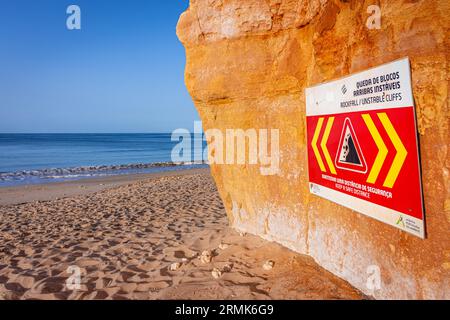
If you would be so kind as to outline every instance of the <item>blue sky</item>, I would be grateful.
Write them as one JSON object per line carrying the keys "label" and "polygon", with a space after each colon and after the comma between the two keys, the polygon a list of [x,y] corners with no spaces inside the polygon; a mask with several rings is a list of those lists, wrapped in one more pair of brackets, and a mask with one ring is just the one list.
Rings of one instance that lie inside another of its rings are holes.
{"label": "blue sky", "polygon": [[[170,132],[179,127],[191,129],[198,116],[184,84],[184,70],[185,62],[184,49],[176,36],[176,25],[179,16],[188,6],[188,0],[153,1],[149,0],[70,0],[3,0],[0,9],[0,132],[109,132]],[[71,3],[81,7],[81,30],[69,31],[66,27],[66,9]]]}

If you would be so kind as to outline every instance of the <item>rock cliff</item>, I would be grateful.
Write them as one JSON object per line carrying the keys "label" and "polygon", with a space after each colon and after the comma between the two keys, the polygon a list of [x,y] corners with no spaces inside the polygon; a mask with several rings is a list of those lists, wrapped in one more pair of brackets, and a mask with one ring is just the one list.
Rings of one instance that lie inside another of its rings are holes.
{"label": "rock cliff", "polygon": [[[298,252],[310,255],[324,267],[375,298],[450,298],[450,202],[449,111],[448,102],[449,80],[449,50],[450,2],[446,0],[373,0],[369,1],[347,0],[191,0],[189,9],[181,15],[177,28],[177,35],[186,48],[187,62],[185,76],[186,84],[202,119],[204,129],[251,128],[279,128],[280,169],[276,175],[261,175],[259,166],[250,164],[213,164],[211,170],[233,226],[237,228],[280,243]],[[411,59],[413,91],[416,106],[425,204],[427,238],[423,240],[323,199],[309,194],[305,125],[305,87],[313,85],[373,67],[406,56]],[[377,5],[381,10],[381,29],[371,29],[366,26],[369,5]],[[381,273],[381,288],[374,290],[367,286],[369,266],[379,266]]]}

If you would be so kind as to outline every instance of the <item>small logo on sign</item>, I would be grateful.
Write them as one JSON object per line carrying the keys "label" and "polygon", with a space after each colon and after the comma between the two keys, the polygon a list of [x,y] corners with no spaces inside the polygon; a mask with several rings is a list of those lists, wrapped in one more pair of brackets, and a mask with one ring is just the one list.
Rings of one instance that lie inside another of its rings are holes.
{"label": "small logo on sign", "polygon": [[344,84],[341,89],[342,93],[345,95],[347,91],[347,89],[345,85],[346,84]]}
{"label": "small logo on sign", "polygon": [[404,221],[402,216],[399,216],[398,221],[397,219],[396,225],[401,226],[404,228],[405,228],[405,226]]}

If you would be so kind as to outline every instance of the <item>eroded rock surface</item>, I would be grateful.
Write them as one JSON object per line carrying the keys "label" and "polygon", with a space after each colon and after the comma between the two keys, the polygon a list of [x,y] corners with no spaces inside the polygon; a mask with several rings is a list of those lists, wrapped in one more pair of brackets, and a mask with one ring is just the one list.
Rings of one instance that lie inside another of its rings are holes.
{"label": "eroded rock surface", "polygon": [[[212,165],[212,172],[232,224],[237,229],[259,235],[311,256],[320,264],[368,294],[378,298],[450,298],[450,250],[449,117],[448,98],[450,2],[446,0],[341,1],[337,0],[191,0],[190,7],[180,18],[176,32],[187,51],[186,84],[203,121],[204,129],[249,128],[280,128],[280,170],[277,175],[262,176],[258,165]],[[311,195],[308,190],[304,88],[372,67],[406,56],[411,60],[413,87],[419,131],[427,228],[427,240],[422,240],[345,208]],[[367,7],[375,3],[382,9],[381,29],[368,29],[365,24],[369,16]],[[366,286],[372,266],[379,266],[382,278],[381,289],[372,290]]]}

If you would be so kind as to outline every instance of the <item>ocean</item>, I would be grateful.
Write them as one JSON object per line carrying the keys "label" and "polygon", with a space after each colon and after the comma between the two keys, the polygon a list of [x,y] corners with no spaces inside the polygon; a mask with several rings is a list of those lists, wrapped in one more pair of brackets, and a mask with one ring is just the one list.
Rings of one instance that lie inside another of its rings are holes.
{"label": "ocean", "polygon": [[[174,165],[171,160],[171,151],[178,141],[171,141],[171,134],[159,133],[151,133],[149,134],[0,134],[0,186],[6,186],[26,184],[36,184],[80,179],[84,178],[125,174],[157,172],[207,167],[207,164],[195,164],[191,162]],[[193,153],[202,151],[192,149],[191,154],[193,159]],[[206,148],[206,142],[202,142],[202,148]]]}

